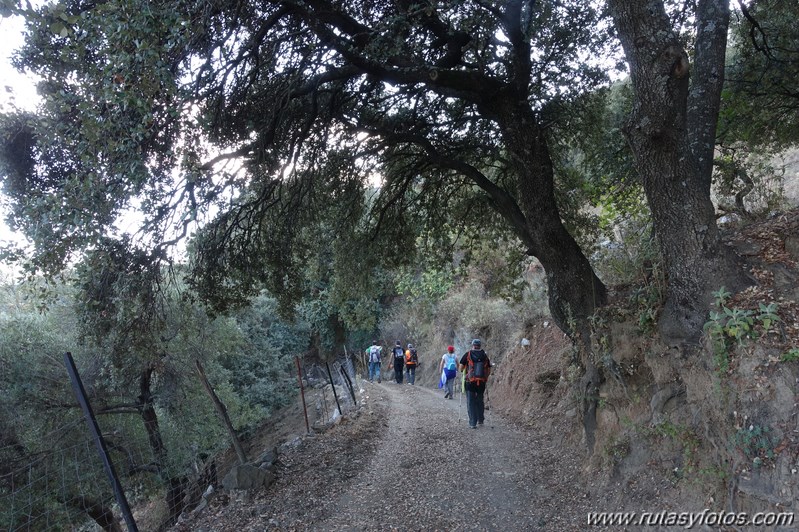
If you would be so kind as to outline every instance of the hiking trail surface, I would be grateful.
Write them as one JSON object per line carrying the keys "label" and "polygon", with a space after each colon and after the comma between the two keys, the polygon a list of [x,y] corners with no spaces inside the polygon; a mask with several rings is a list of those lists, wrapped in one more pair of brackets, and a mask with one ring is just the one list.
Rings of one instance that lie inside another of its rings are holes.
{"label": "hiking trail surface", "polygon": [[600,510],[581,487],[579,460],[562,451],[549,435],[517,427],[491,410],[489,396],[484,425],[472,431],[468,426],[464,396],[445,401],[440,390],[390,382],[380,384],[361,381],[359,409],[322,434],[297,439],[281,448],[276,481],[271,487],[250,493],[217,494],[204,512],[176,525],[176,531],[311,530],[585,530],[587,513]]}

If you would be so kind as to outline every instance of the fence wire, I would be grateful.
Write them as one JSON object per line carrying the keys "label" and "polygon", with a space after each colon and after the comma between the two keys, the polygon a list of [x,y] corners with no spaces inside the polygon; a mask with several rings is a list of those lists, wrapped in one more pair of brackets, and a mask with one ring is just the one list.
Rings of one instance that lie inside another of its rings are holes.
{"label": "fence wire", "polygon": [[[339,415],[338,407],[341,406],[341,413],[345,414],[356,406],[356,401],[353,396],[357,397],[358,392],[355,365],[350,357],[341,355],[329,364],[330,370],[329,376],[326,365],[313,364],[304,367],[305,378],[312,387],[322,389],[321,403],[317,405],[320,416],[326,423],[335,420]],[[330,388],[330,382],[331,376],[335,390],[335,396]]]}
{"label": "fence wire", "polygon": [[[78,419],[51,432],[27,441],[10,441],[14,436],[7,434],[1,440],[5,445],[0,448],[0,531],[94,530],[93,524],[106,528],[121,518],[117,510],[110,484],[102,466],[95,443],[91,438],[82,419]],[[128,493],[142,492],[149,483],[142,473],[147,469],[138,464],[152,463],[151,454],[141,449],[116,445],[117,451],[112,451],[112,457],[121,473],[123,485]],[[115,439],[111,433],[108,439]]]}
{"label": "fence wire", "polygon": [[[0,421],[0,531],[17,532],[63,530],[124,530],[123,518],[115,501],[112,488],[85,419],[78,408],[72,407],[49,417],[47,421],[25,417],[25,413],[5,415]],[[174,480],[185,482],[186,486],[182,492],[187,508],[191,507],[188,501],[196,487],[205,490],[211,477],[206,473],[213,464],[212,459],[206,463],[194,456],[192,472],[185,471],[185,457],[173,460],[184,465],[179,472],[171,471],[174,464],[159,462],[152,449],[140,417],[130,413],[113,413],[96,417],[109,453],[129,503],[138,507],[167,493],[165,485]],[[340,407],[345,414],[356,405],[352,395],[358,396],[355,367],[350,357],[339,357],[329,365]],[[330,378],[324,365],[312,365],[304,368],[305,377],[312,386],[322,388],[327,421],[331,421],[338,417],[337,407],[330,389]],[[162,514],[160,526],[168,516]],[[58,426],[53,426],[53,419],[57,419]],[[36,428],[49,425],[50,429]]]}

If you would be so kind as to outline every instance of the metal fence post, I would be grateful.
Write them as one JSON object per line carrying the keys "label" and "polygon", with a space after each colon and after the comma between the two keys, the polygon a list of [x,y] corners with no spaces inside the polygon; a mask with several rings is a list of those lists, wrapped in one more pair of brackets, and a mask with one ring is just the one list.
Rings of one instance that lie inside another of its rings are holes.
{"label": "metal fence post", "polygon": [[125,520],[129,532],[139,532],[129,506],[121,484],[112,463],[104,440],[101,433],[73,359],[70,352],[65,352],[64,360],[74,391],[89,425],[90,431],[97,447],[106,472],[112,485],[115,497]]}
{"label": "metal fence post", "polygon": [[325,362],[329,378],[333,393],[338,409],[340,415],[344,415],[343,414],[337,395],[334,382],[332,378],[332,374],[328,363],[326,362]]}
{"label": "metal fence post", "polygon": [[357,405],[356,397],[354,392],[354,388],[351,380],[345,367],[344,366],[340,366],[341,373],[346,381],[349,390],[354,404]]}

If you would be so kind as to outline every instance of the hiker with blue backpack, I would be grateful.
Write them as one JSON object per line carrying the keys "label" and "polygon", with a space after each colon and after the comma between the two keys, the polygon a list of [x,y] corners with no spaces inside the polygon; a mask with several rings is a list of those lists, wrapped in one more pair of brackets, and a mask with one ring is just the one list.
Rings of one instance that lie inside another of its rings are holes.
{"label": "hiker with blue backpack", "polygon": [[441,373],[441,379],[439,384],[439,388],[445,388],[444,399],[453,399],[453,387],[457,373],[457,361],[454,346],[451,345],[447,347],[447,352],[442,357],[440,364],[439,370]]}
{"label": "hiker with blue backpack", "polygon": [[377,340],[375,340],[370,347],[366,349],[368,360],[368,369],[369,381],[372,382],[376,377],[379,384],[381,381],[381,362],[382,346],[379,345]]}
{"label": "hiker with blue backpack", "polygon": [[491,370],[491,364],[489,358],[482,348],[480,339],[474,339],[470,350],[463,355],[460,361],[460,368],[465,374],[464,388],[466,395],[467,409],[469,420],[469,427],[473,429],[484,423],[484,395],[486,388],[486,383]]}

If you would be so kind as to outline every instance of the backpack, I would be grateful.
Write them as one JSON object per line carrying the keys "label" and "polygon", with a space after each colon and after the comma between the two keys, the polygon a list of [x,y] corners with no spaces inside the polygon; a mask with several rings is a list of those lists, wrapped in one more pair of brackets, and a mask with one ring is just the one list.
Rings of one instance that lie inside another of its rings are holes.
{"label": "backpack", "polygon": [[405,359],[406,365],[416,365],[418,362],[418,357],[416,349],[411,349],[407,351],[405,355]]}
{"label": "backpack", "polygon": [[456,356],[447,354],[444,366],[444,373],[446,377],[446,380],[454,379],[457,373]]}
{"label": "backpack", "polygon": [[404,357],[404,353],[401,347],[395,347],[393,350],[395,360],[396,359],[403,359]]}
{"label": "backpack", "polygon": [[379,346],[374,345],[370,347],[369,354],[369,362],[380,362],[380,352],[381,350]]}
{"label": "backpack", "polygon": [[[468,354],[468,369],[466,375],[466,380],[473,384],[478,384],[485,383],[490,374],[490,363],[487,356],[484,351],[476,351],[470,350]],[[479,352],[480,356],[474,356]]]}

